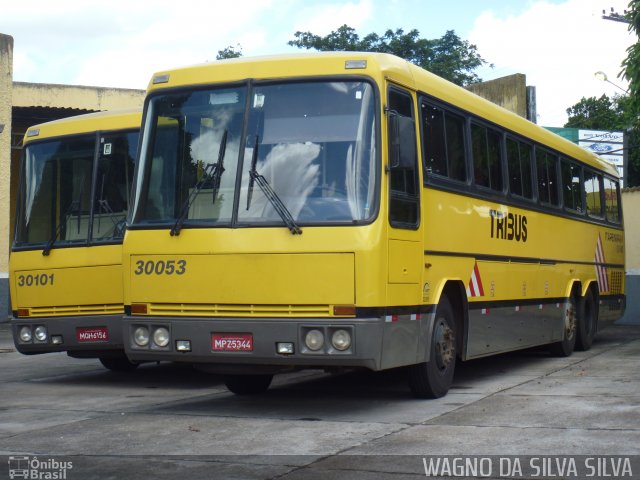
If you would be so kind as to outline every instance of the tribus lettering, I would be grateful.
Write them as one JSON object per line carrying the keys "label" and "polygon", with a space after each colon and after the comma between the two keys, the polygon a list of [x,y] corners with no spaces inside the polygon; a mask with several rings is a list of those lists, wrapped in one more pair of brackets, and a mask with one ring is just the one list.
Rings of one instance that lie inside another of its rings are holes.
{"label": "tribus lettering", "polygon": [[506,214],[496,210],[490,209],[491,227],[491,238],[511,240],[526,242],[527,240],[527,220],[526,216],[517,214],[510,213]]}

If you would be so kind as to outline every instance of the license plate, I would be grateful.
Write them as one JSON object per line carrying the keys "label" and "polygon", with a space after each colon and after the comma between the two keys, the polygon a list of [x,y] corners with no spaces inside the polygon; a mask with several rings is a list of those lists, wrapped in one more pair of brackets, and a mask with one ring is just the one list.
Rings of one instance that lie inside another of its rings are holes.
{"label": "license plate", "polygon": [[76,338],[78,342],[105,342],[109,340],[108,330],[107,327],[77,327],[76,330]]}
{"label": "license plate", "polygon": [[212,333],[211,338],[212,350],[215,351],[231,352],[236,351],[253,351],[253,339],[252,334],[246,333]]}

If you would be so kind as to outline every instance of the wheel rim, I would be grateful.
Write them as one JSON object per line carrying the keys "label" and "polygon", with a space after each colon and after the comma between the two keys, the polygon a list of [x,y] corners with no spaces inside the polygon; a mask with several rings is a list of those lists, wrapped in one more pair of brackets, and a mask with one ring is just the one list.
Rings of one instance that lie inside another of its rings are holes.
{"label": "wheel rim", "polygon": [[453,330],[451,329],[443,319],[439,319],[434,332],[435,362],[439,371],[443,371],[447,369],[452,362],[455,356],[455,343]]}

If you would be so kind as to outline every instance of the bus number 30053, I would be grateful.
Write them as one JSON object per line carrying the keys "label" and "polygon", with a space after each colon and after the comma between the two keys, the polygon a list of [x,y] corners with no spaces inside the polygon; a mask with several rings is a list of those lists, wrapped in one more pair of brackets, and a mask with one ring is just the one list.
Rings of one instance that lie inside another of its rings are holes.
{"label": "bus number 30053", "polygon": [[181,275],[185,273],[187,264],[186,260],[171,260],[163,261],[161,260],[157,261],[149,260],[147,261],[139,260],[135,262],[135,267],[134,274],[137,275],[174,275]]}

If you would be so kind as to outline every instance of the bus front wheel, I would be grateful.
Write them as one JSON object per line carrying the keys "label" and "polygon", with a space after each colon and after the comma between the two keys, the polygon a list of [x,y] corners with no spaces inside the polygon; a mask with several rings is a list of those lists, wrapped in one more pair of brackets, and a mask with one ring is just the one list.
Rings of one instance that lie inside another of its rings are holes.
{"label": "bus front wheel", "polygon": [[443,296],[437,307],[435,318],[430,337],[430,352],[429,361],[408,367],[409,386],[414,396],[418,398],[438,398],[444,396],[452,385],[456,360],[456,325],[453,309],[447,297]]}
{"label": "bus front wheel", "polygon": [[121,356],[116,357],[100,357],[99,360],[102,365],[106,368],[111,371],[118,372],[129,372],[135,370],[140,364],[129,361],[127,357]]}
{"label": "bus front wheel", "polygon": [[258,394],[267,391],[272,381],[273,375],[264,374],[254,375],[247,375],[233,374],[233,375],[224,375],[224,382],[228,390],[237,395],[245,395]]}

